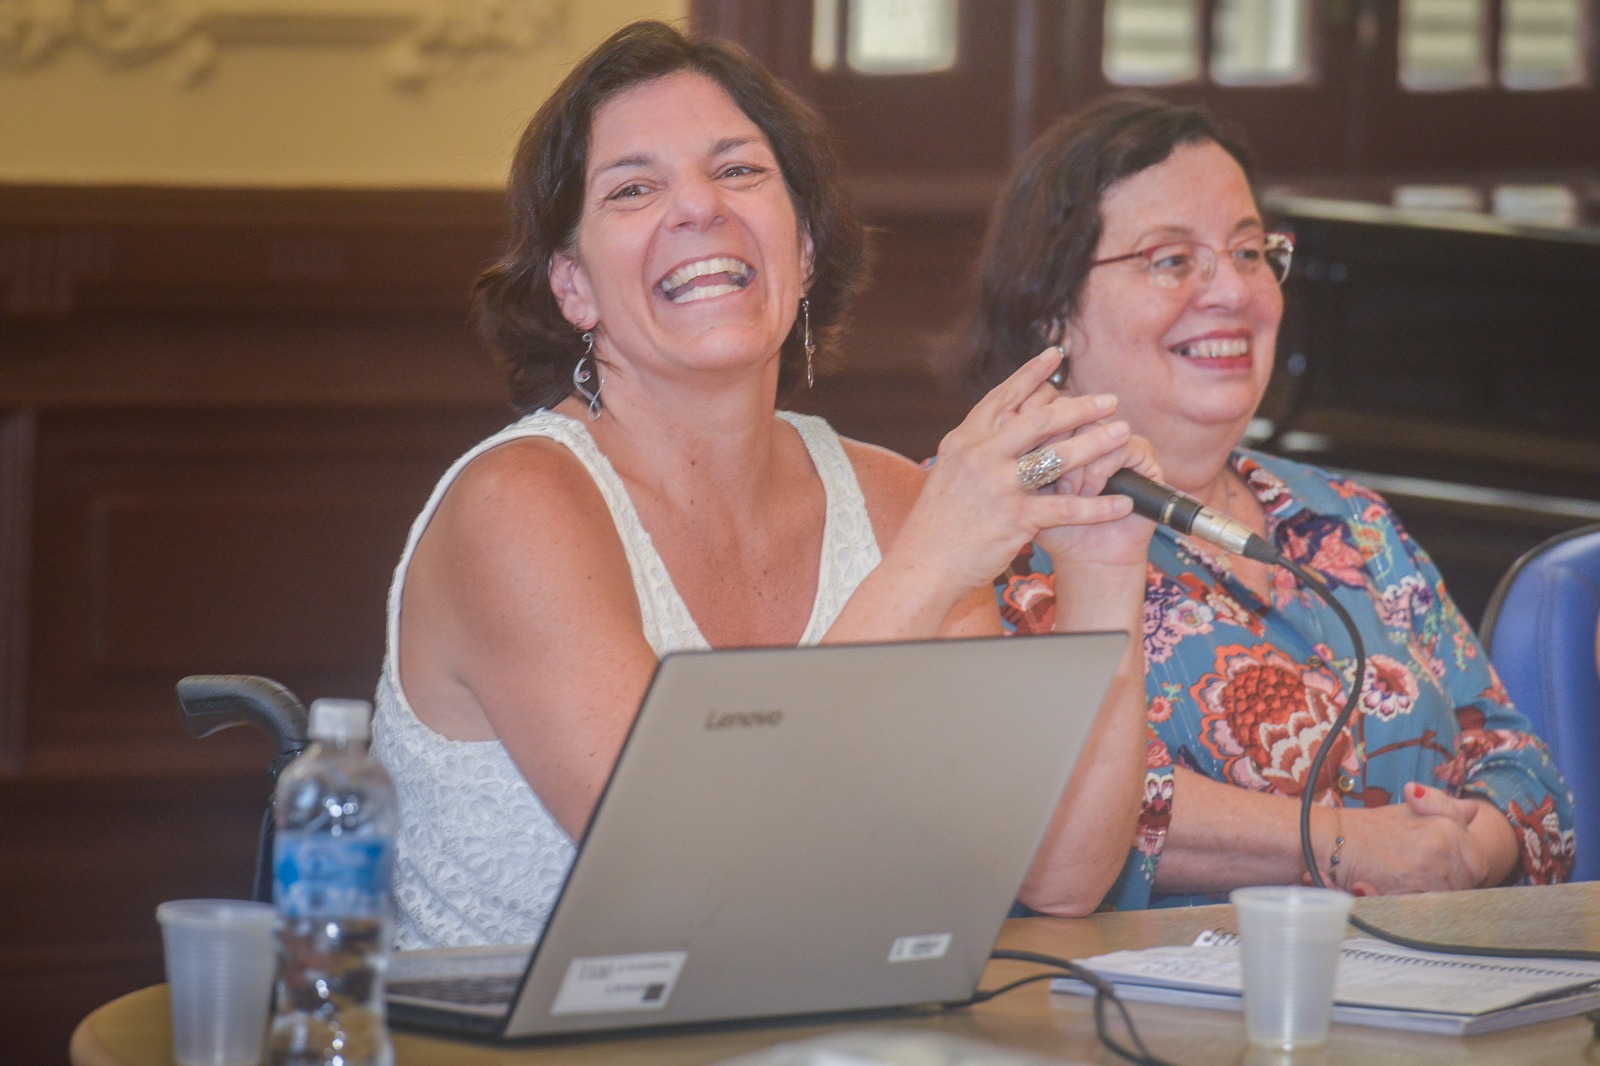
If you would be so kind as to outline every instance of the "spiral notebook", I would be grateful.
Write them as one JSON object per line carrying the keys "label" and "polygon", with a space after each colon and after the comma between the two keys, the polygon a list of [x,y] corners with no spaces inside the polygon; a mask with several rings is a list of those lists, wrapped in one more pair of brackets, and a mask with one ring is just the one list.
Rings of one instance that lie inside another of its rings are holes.
{"label": "spiral notebook", "polygon": [[[1364,937],[1344,942],[1336,980],[1332,1018],[1336,1022],[1453,1035],[1470,1035],[1580,1014],[1600,1007],[1600,963],[1547,959],[1501,959],[1418,951]],[[1207,930],[1192,945],[1117,952],[1077,961],[1112,983],[1124,1000],[1240,1011],[1243,1002],[1237,935]],[[1077,994],[1093,994],[1084,983],[1062,977],[1052,982],[1053,990]]]}
{"label": "spiral notebook", "polygon": [[[900,1008],[960,1001],[970,997],[1128,641],[1124,632],[690,652],[663,657],[538,946],[399,953],[389,972],[390,1018],[403,1027],[510,1039]],[[500,996],[469,1001],[417,983],[428,974],[449,977],[450,990],[483,991],[490,970],[500,974]]]}

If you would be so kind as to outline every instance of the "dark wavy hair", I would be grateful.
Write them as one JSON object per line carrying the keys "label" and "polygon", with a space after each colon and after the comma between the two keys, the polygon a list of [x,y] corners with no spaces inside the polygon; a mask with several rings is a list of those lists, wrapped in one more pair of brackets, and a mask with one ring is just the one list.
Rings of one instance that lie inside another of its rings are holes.
{"label": "dark wavy hair", "polygon": [[977,300],[956,353],[955,367],[975,390],[990,388],[1057,339],[1064,324],[1075,318],[1102,229],[1101,204],[1106,193],[1120,181],[1166,160],[1177,146],[1212,141],[1230,154],[1254,186],[1254,167],[1247,149],[1201,107],[1171,105],[1145,93],[1114,94],[1054,124],[1035,140],[1017,166],[991,217],[978,263]]}
{"label": "dark wavy hair", "polygon": [[[564,318],[547,279],[554,253],[572,253],[582,212],[590,138],[595,115],[605,102],[628,88],[682,71],[699,73],[718,83],[770,142],[800,222],[815,246],[808,289],[810,327],[820,363],[825,363],[866,271],[865,234],[839,180],[835,147],[821,119],[743,49],[723,41],[689,36],[660,21],[641,21],[622,28],[580,61],[539,109],[520,138],[509,180],[510,235],[505,252],[474,284],[474,308],[479,327],[508,369],[513,406],[522,412],[553,405],[573,392],[572,372],[584,349],[580,333]],[[806,375],[803,343],[796,325],[782,343],[779,368],[780,396]]]}

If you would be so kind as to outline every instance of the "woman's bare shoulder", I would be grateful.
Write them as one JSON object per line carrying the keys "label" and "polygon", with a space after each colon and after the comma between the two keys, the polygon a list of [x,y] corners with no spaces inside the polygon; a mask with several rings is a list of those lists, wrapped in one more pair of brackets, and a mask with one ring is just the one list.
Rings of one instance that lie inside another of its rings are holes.
{"label": "woman's bare shoulder", "polygon": [[886,491],[910,492],[914,496],[926,479],[926,473],[920,465],[901,454],[884,447],[848,438],[840,437],[847,455],[850,459],[864,490],[871,488]]}
{"label": "woman's bare shoulder", "polygon": [[915,502],[926,479],[926,473],[920,466],[904,456],[883,447],[846,438],[841,438],[854,470],[880,543],[887,543]]}
{"label": "woman's bare shoulder", "polygon": [[547,437],[530,436],[516,438],[497,445],[476,456],[461,469],[446,495],[468,506],[480,506],[513,499],[520,500],[558,497],[582,490],[594,490],[593,480],[579,458],[561,442]]}
{"label": "woman's bare shoulder", "polygon": [[454,567],[486,568],[491,571],[507,567],[530,577],[552,567],[570,568],[598,552],[622,551],[600,490],[581,461],[561,443],[545,438],[529,437],[501,444],[470,460],[448,488],[424,537],[424,544]]}

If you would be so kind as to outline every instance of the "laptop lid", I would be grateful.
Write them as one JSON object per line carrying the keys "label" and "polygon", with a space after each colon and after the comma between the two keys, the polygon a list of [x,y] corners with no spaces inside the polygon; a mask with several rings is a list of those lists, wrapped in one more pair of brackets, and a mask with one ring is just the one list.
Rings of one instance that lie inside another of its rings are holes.
{"label": "laptop lid", "polygon": [[[1122,632],[678,653],[662,658],[567,880],[498,1033],[511,1038],[866,1010],[958,1001],[970,996],[1087,734],[1127,638]],[[394,1004],[396,1020],[435,1027],[439,1017]]]}

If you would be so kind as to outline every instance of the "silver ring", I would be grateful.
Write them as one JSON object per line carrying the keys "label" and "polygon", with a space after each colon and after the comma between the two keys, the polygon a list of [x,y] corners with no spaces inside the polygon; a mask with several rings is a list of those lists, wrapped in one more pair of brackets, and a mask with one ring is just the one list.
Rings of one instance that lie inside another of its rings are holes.
{"label": "silver ring", "polygon": [[1063,471],[1063,463],[1052,447],[1045,447],[1025,454],[1017,460],[1016,469],[1018,478],[1025,490],[1034,491],[1042,488],[1058,480]]}

